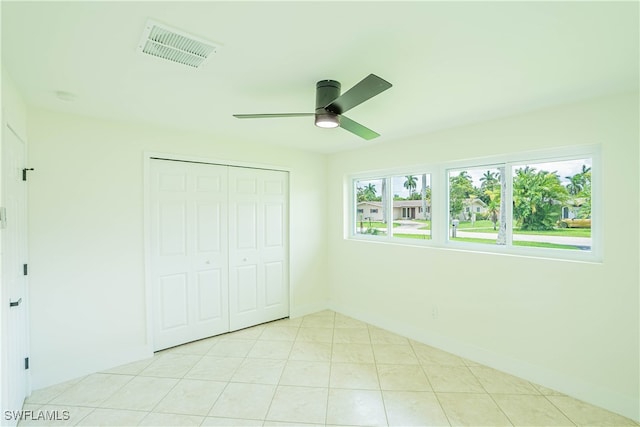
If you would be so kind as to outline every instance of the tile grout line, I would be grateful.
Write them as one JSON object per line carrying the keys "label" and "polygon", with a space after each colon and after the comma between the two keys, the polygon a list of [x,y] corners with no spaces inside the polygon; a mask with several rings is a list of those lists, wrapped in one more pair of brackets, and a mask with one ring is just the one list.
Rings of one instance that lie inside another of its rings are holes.
{"label": "tile grout line", "polygon": [[[280,386],[280,382],[290,356],[293,349],[293,346],[298,335],[300,331],[300,327],[297,327],[296,333],[287,357],[284,361],[285,362],[277,382],[276,381],[274,392],[270,402],[268,406],[262,421],[263,421],[262,425],[264,426],[268,421],[267,419],[272,406],[276,395]],[[278,420],[274,422],[279,422]]]}
{"label": "tile grout line", "polygon": [[[137,376],[133,375],[131,378],[120,387],[104,399],[97,403],[97,406],[93,406],[91,411],[90,411],[75,424],[76,425],[80,424],[84,420],[92,414],[98,409],[112,409],[110,408],[102,408],[100,405],[104,403],[133,380]],[[78,383],[74,384],[74,386],[93,375],[100,374],[103,373],[98,373],[92,374],[86,376],[81,380]],[[120,375],[118,374],[102,374],[105,375]],[[63,394],[65,393],[61,393],[61,395]],[[125,374],[120,374],[123,375]]]}
{"label": "tile grout line", "polygon": [[512,426],[515,426],[515,423],[513,421],[495,399],[493,395],[490,393],[488,391],[478,376],[474,373],[472,369],[468,369],[471,373],[476,379],[485,392],[493,402],[499,410],[506,418]]}
{"label": "tile grout line", "polygon": [[572,419],[569,415],[564,412],[561,408],[556,405],[549,399],[547,395],[541,393],[542,395],[545,399],[548,402],[554,407],[571,422],[574,426],[578,426],[579,424]]}
{"label": "tile grout line", "polygon": [[[217,345],[217,342],[214,342],[212,346],[202,355],[200,355],[200,359],[193,364],[193,366],[184,373],[182,377],[178,378],[178,381],[174,385],[174,386],[169,389],[148,412],[147,414],[138,424],[142,423],[154,410],[178,385],[181,381],[185,379],[186,375],[201,361],[203,360],[206,355],[211,349]],[[144,371],[142,369],[138,375],[142,372]],[[205,339],[210,339],[214,337],[212,337]],[[194,414],[189,414],[192,415]]]}
{"label": "tile grout line", "polygon": [[327,382],[327,401],[325,407],[325,411],[324,424],[326,425],[328,421],[329,407],[330,396],[331,386],[331,378],[333,362],[334,336],[335,338],[335,313],[334,311],[333,320],[333,326],[331,334],[331,339],[329,349],[329,370]]}
{"label": "tile grout line", "polygon": [[382,388],[382,384],[380,380],[380,374],[378,368],[378,362],[376,357],[372,339],[371,335],[371,331],[369,327],[367,327],[367,332],[368,334],[374,361],[374,366],[376,371],[376,375],[378,382],[378,386],[382,403],[383,411],[384,409],[385,418],[387,426],[390,426],[389,415],[388,416],[387,406],[385,402],[384,395]]}
{"label": "tile grout line", "polygon": [[[237,371],[248,358],[248,356],[259,340],[259,337],[264,333],[264,329],[257,337],[252,339],[253,343],[250,349],[247,350],[246,354],[242,357],[242,361],[237,367],[233,369],[233,372],[229,375],[229,379],[227,380],[225,385],[218,396],[211,405],[201,424],[200,425],[202,426],[208,417],[215,417],[211,412],[228,387],[232,382],[233,377]],[[231,356],[226,355],[221,357],[227,358]],[[251,328],[246,328],[242,330],[250,329]],[[253,325],[256,326],[262,326],[260,325]]]}
{"label": "tile grout line", "polygon": [[418,355],[416,352],[411,340],[410,339],[409,344],[411,349],[418,362],[418,365],[423,373],[436,400],[450,427],[453,425],[450,418],[441,402],[425,369],[423,364],[422,364]]}

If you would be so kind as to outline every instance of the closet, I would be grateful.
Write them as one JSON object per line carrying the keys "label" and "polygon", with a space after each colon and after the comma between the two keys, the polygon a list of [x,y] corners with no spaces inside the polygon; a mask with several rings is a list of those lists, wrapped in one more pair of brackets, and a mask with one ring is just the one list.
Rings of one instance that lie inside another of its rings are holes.
{"label": "closet", "polygon": [[283,171],[153,158],[149,162],[148,195],[148,274],[151,285],[154,351],[289,316],[288,251],[288,173]]}

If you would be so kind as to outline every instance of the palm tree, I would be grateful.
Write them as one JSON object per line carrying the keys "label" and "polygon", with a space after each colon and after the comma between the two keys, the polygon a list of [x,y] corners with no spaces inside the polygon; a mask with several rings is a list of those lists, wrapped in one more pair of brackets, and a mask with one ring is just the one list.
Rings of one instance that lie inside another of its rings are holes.
{"label": "palm tree", "polygon": [[557,173],[543,170],[538,171],[534,168],[524,167],[526,168],[516,170],[513,183],[513,217],[522,230],[552,230],[560,216],[562,204],[567,203],[568,193],[567,188],[563,186]]}
{"label": "palm tree", "polygon": [[403,185],[404,185],[404,188],[408,189],[410,193],[410,196],[414,191],[417,186],[417,179],[414,175],[405,176],[406,180]]}
{"label": "palm tree", "polygon": [[487,170],[482,176],[480,179],[481,184],[481,188],[482,188],[486,190],[493,190],[495,185],[498,184],[497,173]]}
{"label": "palm tree", "polygon": [[500,224],[497,237],[496,244],[501,245],[506,245],[506,197],[502,197],[503,194],[506,194],[506,180],[505,178],[506,168],[503,166],[498,168],[499,172],[498,177],[500,185],[499,216],[500,214],[499,224]]}
{"label": "palm tree", "polygon": [[426,195],[426,174],[422,174],[421,181],[422,185],[421,186],[421,201],[423,217],[424,220],[427,220],[427,216]]}
{"label": "palm tree", "polygon": [[590,184],[591,178],[591,168],[583,164],[581,171],[577,173],[572,176],[568,176],[564,177],[570,181],[566,186],[568,193],[573,196],[577,196],[587,188]]}
{"label": "palm tree", "polygon": [[375,199],[376,195],[376,191],[375,184],[371,183],[370,183],[365,186],[363,191],[365,200],[371,200]]}
{"label": "palm tree", "polygon": [[487,205],[490,201],[487,191],[494,191],[500,184],[499,177],[499,173],[489,170],[487,170],[480,179],[480,190],[478,195],[481,200]]}
{"label": "palm tree", "polygon": [[501,199],[501,195],[499,189],[494,189],[492,190],[485,190],[485,194],[488,196],[489,200],[487,207],[487,211],[493,224],[493,229],[497,231],[497,225],[500,211]]}
{"label": "palm tree", "polygon": [[382,207],[383,219],[383,223],[387,224],[387,214],[388,216],[387,208],[387,204],[386,200],[387,196],[387,192],[386,185],[387,181],[386,179],[382,179],[382,193],[381,197]]}
{"label": "palm tree", "polygon": [[474,189],[472,180],[467,171],[462,171],[456,176],[450,175],[449,180],[450,180],[449,195],[450,206],[449,207],[451,218],[458,216],[464,210],[464,201],[468,198],[470,194],[474,194]]}
{"label": "palm tree", "polygon": [[568,193],[573,196],[576,196],[583,190],[584,186],[584,180],[585,182],[584,176],[580,172],[572,176],[564,177],[570,181],[566,186]]}
{"label": "palm tree", "polygon": [[580,172],[577,173],[572,176],[564,177],[570,181],[566,186],[567,193],[574,199],[567,202],[579,207],[578,214],[579,218],[585,218],[590,217],[591,213],[591,168],[584,164],[583,164]]}

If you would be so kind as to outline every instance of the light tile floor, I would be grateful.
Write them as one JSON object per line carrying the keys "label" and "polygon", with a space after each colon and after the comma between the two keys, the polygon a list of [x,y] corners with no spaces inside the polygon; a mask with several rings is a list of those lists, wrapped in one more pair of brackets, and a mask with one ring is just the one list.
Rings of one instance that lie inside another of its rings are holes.
{"label": "light tile floor", "polygon": [[26,401],[23,409],[63,416],[63,411],[68,411],[69,419],[60,421],[22,420],[19,425],[69,425],[274,426],[290,425],[373,426],[512,426],[639,426],[633,421],[529,382],[333,312],[326,311],[295,319],[286,319],[187,344],[160,352],[152,358],[35,391]]}

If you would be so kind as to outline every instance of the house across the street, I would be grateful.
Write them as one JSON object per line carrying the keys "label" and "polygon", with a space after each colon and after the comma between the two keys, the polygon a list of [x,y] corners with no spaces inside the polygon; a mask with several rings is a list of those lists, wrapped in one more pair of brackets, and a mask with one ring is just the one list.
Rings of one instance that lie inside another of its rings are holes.
{"label": "house across the street", "polygon": [[[393,207],[392,220],[411,219],[431,219],[431,204],[430,200],[426,200],[426,217],[423,215],[422,200],[394,200]],[[382,206],[382,202],[372,201],[364,201],[357,204],[357,209],[358,219],[377,221],[383,221],[384,218]]]}

